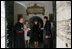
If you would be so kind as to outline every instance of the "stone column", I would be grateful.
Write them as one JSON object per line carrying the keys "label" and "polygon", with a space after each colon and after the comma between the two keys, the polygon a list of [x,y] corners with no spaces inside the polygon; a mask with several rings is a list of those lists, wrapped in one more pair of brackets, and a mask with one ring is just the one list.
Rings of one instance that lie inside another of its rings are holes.
{"label": "stone column", "polygon": [[57,14],[57,48],[70,48],[71,46],[71,1],[57,1],[56,4],[56,11],[57,9],[56,14],[57,12],[56,16]]}

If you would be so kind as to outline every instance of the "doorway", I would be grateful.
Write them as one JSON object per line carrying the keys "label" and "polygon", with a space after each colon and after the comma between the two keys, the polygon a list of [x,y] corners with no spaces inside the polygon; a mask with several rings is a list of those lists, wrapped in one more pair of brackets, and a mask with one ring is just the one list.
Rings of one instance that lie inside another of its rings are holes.
{"label": "doorway", "polygon": [[[6,20],[8,24],[9,25],[5,25],[7,26],[5,33],[6,31],[5,36],[6,34],[5,38],[6,37],[5,41],[6,45],[6,49],[7,47],[10,48],[14,48],[14,41],[13,37],[14,39],[13,34],[14,36],[13,32],[14,22],[14,1],[9,2],[11,1],[7,1],[5,2],[5,6],[6,10],[5,8],[6,12]],[[52,48],[56,48],[56,1],[53,1],[53,44]],[[30,17],[30,22],[32,22],[34,18],[35,20],[36,18],[40,20],[41,24],[42,22],[41,18],[40,18],[36,16],[31,18]],[[30,23],[31,25],[33,24],[31,23]],[[43,26],[42,24],[41,26]],[[7,43],[7,41],[8,41],[8,42]]]}

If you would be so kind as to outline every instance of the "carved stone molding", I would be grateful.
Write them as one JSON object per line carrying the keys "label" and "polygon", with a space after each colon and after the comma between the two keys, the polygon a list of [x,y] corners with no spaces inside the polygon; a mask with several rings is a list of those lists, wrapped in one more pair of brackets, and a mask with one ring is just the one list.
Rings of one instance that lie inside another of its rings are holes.
{"label": "carved stone molding", "polygon": [[36,4],[32,5],[34,6],[28,7],[27,6],[27,11],[26,9],[27,15],[32,14],[40,14],[44,15],[45,11],[44,7],[39,6]]}

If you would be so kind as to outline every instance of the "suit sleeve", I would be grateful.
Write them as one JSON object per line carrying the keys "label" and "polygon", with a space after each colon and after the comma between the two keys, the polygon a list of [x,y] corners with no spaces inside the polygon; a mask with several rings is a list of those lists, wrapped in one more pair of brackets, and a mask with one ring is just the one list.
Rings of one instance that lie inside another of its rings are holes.
{"label": "suit sleeve", "polygon": [[48,21],[46,24],[46,29],[45,27],[46,33],[46,35],[49,35],[50,37],[51,33],[51,23]]}

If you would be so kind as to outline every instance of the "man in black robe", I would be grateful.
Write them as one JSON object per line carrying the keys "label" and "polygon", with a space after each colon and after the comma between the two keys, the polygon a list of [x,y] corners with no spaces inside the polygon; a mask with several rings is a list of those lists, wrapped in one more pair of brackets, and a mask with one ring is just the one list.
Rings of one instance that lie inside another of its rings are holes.
{"label": "man in black robe", "polygon": [[15,48],[24,48],[25,46],[24,40],[24,36],[23,23],[23,17],[19,17],[18,21],[15,26],[14,38],[14,42],[15,46],[14,44]]}

